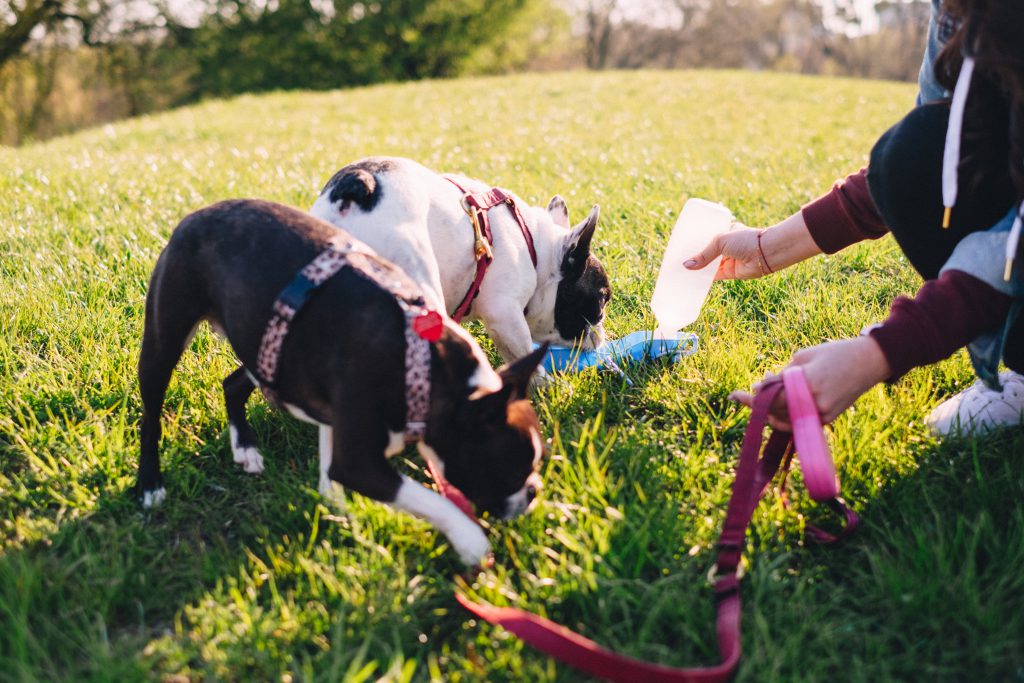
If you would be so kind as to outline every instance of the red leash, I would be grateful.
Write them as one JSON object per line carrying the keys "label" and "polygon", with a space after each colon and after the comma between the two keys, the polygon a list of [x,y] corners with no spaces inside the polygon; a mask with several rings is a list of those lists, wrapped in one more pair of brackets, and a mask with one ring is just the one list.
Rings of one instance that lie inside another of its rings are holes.
{"label": "red leash", "polygon": [[478,294],[488,267],[493,260],[493,234],[491,229],[488,210],[506,204],[519,227],[525,241],[533,264],[536,269],[538,262],[532,235],[516,203],[512,197],[499,188],[493,188],[486,192],[472,193],[450,176],[446,175],[444,177],[463,193],[462,204],[474,227],[474,255],[477,265],[474,279],[463,299],[452,315],[453,321],[460,322],[465,317]]}
{"label": "red leash", "polygon": [[[859,524],[859,518],[838,496],[838,482],[812,398],[801,368],[786,369],[781,378],[765,383],[755,397],[751,417],[744,439],[723,529],[719,538],[714,587],[717,616],[716,626],[721,664],[700,668],[675,668],[654,664],[617,654],[554,622],[517,608],[505,608],[474,602],[457,593],[457,601],[481,619],[504,628],[538,650],[568,665],[597,677],[617,683],[712,683],[731,679],[741,655],[740,626],[741,607],[738,570],[748,526],[758,503],[765,494],[772,479],[781,468],[784,482],[791,460],[790,447],[795,440],[805,480],[812,498],[825,502],[844,518],[844,528],[837,536],[809,526],[812,538],[829,544],[851,534]],[[763,434],[771,404],[784,389],[795,433],[773,432],[762,450]],[[454,489],[430,468],[446,496]],[[457,497],[468,507],[460,492]]]}

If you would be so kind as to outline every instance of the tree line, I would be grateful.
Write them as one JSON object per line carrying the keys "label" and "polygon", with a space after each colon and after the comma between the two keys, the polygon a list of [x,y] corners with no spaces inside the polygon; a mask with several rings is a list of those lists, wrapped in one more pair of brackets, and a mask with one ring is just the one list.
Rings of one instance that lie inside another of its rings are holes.
{"label": "tree line", "polygon": [[[927,10],[926,0],[878,2],[883,30],[861,37],[828,25],[819,0],[377,0],[369,2],[346,0],[0,0],[0,144],[16,144],[119,118],[165,109],[205,98],[281,89],[331,89],[383,82],[536,69],[726,67],[787,70],[907,79],[916,73]],[[842,21],[846,0],[833,0],[832,8]]]}

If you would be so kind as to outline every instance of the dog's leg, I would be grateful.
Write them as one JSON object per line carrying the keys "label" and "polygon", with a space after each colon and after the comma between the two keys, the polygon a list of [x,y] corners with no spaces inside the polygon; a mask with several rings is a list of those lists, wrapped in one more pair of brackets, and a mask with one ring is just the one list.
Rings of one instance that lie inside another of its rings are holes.
{"label": "dog's leg", "polygon": [[343,487],[331,479],[329,472],[334,457],[333,452],[333,428],[322,425],[318,429],[318,443],[320,470],[319,483],[319,493],[340,508],[344,507]]}
{"label": "dog's leg", "polygon": [[398,509],[426,520],[445,534],[454,549],[463,563],[469,566],[483,565],[490,554],[490,545],[482,529],[477,523],[466,516],[454,503],[430,489],[402,474],[400,487],[392,504]]}
{"label": "dog's leg", "polygon": [[147,293],[144,329],[138,369],[139,386],[143,405],[143,414],[140,426],[140,457],[137,483],[135,489],[144,507],[149,508],[159,505],[166,497],[159,461],[159,445],[161,437],[161,413],[167,387],[173,371],[195,327],[200,321],[207,303],[203,294],[187,276],[178,274],[172,266],[158,262]]}
{"label": "dog's leg", "polygon": [[143,412],[140,428],[140,457],[135,491],[145,508],[157,507],[166,497],[159,461],[159,445],[161,437],[161,415],[163,403],[172,372],[181,353],[161,353],[160,345],[151,334],[144,334],[138,370],[140,391],[143,404]]}
{"label": "dog's leg", "polygon": [[480,564],[489,556],[490,547],[484,532],[474,521],[469,519],[449,500],[409,478],[396,472],[389,463],[384,453],[387,446],[387,431],[382,427],[373,430],[374,419],[357,419],[351,415],[339,422],[333,433],[332,459],[328,471],[328,479],[369,497],[426,520],[444,533],[461,560],[468,565]]}
{"label": "dog's leg", "polygon": [[529,327],[526,320],[521,311],[517,310],[512,306],[499,304],[493,304],[489,307],[483,306],[476,313],[483,322],[497,349],[504,361],[510,363],[528,354],[533,351],[533,342]]}
{"label": "dog's leg", "polygon": [[[523,314],[510,305],[493,305],[489,308],[484,306],[478,313],[499,353],[506,363],[511,363],[533,352],[533,341],[529,326]],[[552,378],[543,367],[537,367],[530,384],[537,387],[546,385]]]}
{"label": "dog's leg", "polygon": [[246,418],[246,403],[255,386],[243,367],[239,368],[227,376],[222,382],[228,419],[232,453],[234,462],[242,465],[245,471],[252,474],[262,473],[264,469],[263,459],[256,445],[256,437]]}

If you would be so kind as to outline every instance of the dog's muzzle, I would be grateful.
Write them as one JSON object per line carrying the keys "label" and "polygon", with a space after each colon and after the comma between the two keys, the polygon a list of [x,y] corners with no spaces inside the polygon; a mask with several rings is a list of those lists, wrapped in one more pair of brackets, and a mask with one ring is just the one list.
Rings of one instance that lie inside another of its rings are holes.
{"label": "dog's muzzle", "polygon": [[525,513],[534,506],[541,488],[541,482],[539,474],[535,472],[528,477],[522,489],[513,494],[506,499],[505,512],[500,516],[504,520],[510,520]]}
{"label": "dog's muzzle", "polygon": [[593,350],[600,346],[605,341],[605,332],[603,322],[596,325],[588,325],[588,326],[583,336],[582,345],[585,350]]}

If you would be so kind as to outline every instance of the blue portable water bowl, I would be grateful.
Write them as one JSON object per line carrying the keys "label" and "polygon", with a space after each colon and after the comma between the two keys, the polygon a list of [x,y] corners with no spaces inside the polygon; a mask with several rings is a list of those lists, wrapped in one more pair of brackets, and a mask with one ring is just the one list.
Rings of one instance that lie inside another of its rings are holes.
{"label": "blue portable water bowl", "polygon": [[699,345],[699,340],[696,334],[679,332],[670,337],[657,337],[651,331],[638,331],[617,339],[607,341],[594,350],[585,351],[575,347],[563,347],[551,346],[542,363],[547,372],[567,372],[578,371],[590,367],[604,367],[622,374],[620,363],[642,363],[663,358],[676,362],[697,352]]}

